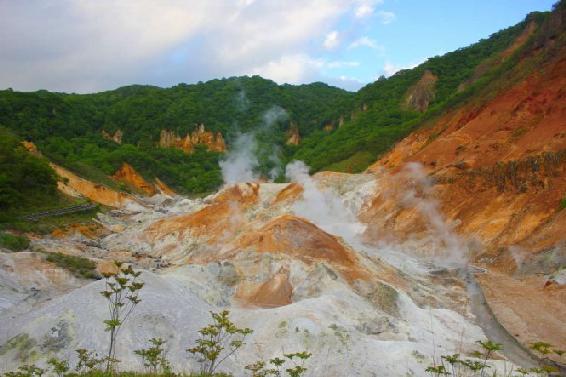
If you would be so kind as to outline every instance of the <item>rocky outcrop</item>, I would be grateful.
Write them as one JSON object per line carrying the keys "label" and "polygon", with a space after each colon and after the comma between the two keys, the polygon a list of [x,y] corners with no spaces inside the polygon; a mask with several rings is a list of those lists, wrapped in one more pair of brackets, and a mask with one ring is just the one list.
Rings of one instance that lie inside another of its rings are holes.
{"label": "rocky outcrop", "polygon": [[[365,235],[368,242],[421,241],[418,250],[432,256],[444,247],[452,244],[452,255],[482,266],[486,272],[478,277],[478,283],[484,292],[491,311],[508,332],[527,348],[531,341],[549,342],[560,348],[566,347],[563,325],[553,319],[564,315],[566,308],[563,304],[566,285],[548,284],[548,276],[560,275],[563,262],[566,222],[566,213],[560,204],[566,191],[566,61],[563,57],[566,51],[556,38],[542,42],[538,49],[524,52],[523,60],[507,73],[503,80],[477,93],[471,100],[427,123],[399,143],[370,169],[378,178],[381,190],[368,204],[361,216],[368,225]],[[533,34],[531,25],[503,55],[512,53]],[[539,64],[529,75],[528,67]]]}
{"label": "rocky outcrop", "polygon": [[[545,286],[546,280],[543,276],[532,275],[521,277],[512,277],[506,274],[491,270],[488,274],[479,274],[477,278],[482,288],[486,299],[491,309],[500,322],[510,333],[515,335],[524,344],[528,345],[543,340],[561,349],[565,345],[566,331],[562,318],[566,310],[566,289],[556,286]],[[555,354],[545,356],[556,361],[561,361],[561,357]]]}
{"label": "rocky outcrop", "polygon": [[418,82],[409,89],[405,95],[403,103],[406,108],[414,111],[423,112],[427,110],[430,103],[434,100],[435,94],[435,85],[438,78],[430,70],[426,70]]}
{"label": "rocky outcrop", "polygon": [[226,252],[225,257],[232,258],[242,250],[250,249],[260,253],[284,253],[300,260],[308,265],[320,262],[325,262],[336,268],[347,280],[352,281],[358,279],[367,279],[369,274],[359,263],[353,251],[345,246],[335,237],[323,231],[305,219],[290,215],[284,215],[274,219],[256,232],[249,232],[243,235],[238,239],[234,248]]}
{"label": "rocky outcrop", "polygon": [[339,118],[338,123],[338,128],[340,128],[344,125],[345,121],[345,119],[343,115],[342,114]]}
{"label": "rocky outcrop", "polygon": [[163,148],[175,148],[183,150],[186,153],[191,153],[196,145],[202,145],[206,146],[208,150],[218,152],[223,152],[227,149],[221,132],[214,133],[206,130],[204,124],[199,124],[193,132],[189,133],[183,137],[178,136],[174,131],[166,130],[161,130],[159,146]]}
{"label": "rocky outcrop", "polygon": [[155,178],[155,186],[160,193],[166,195],[171,196],[173,196],[177,195],[176,192],[158,178]]}
{"label": "rocky outcrop", "polygon": [[293,122],[291,122],[290,127],[287,133],[287,139],[286,143],[289,145],[299,145],[301,139],[300,136],[299,129],[297,124]]}
{"label": "rocky outcrop", "polygon": [[334,129],[335,128],[333,124],[332,123],[328,123],[323,126],[323,130],[326,132],[332,132]]}
{"label": "rocky outcrop", "polygon": [[[535,237],[546,228],[553,228],[555,223],[563,221],[559,215],[561,201],[566,191],[566,182],[563,178],[566,170],[565,152],[566,148],[566,98],[564,94],[566,61],[560,60],[546,66],[544,75],[534,75],[510,88],[482,105],[469,104],[447,114],[406,138],[369,170],[379,173],[383,167],[397,174],[407,162],[418,162],[434,184],[436,198],[439,202],[443,213],[451,220],[458,223],[457,230],[463,234],[476,238],[493,252],[514,245],[524,245],[535,251],[543,250],[559,240],[557,233],[545,240]],[[403,215],[394,227],[410,232],[412,227]],[[376,208],[386,204],[387,200],[384,196],[375,203]],[[406,210],[399,207],[399,214]]]}
{"label": "rocky outcrop", "polygon": [[155,178],[153,183],[151,183],[146,180],[130,165],[126,163],[123,163],[120,169],[117,170],[112,177],[114,179],[127,185],[131,189],[136,192],[146,196],[152,196],[158,193],[169,196],[175,196],[176,192],[158,178]]}
{"label": "rocky outcrop", "polygon": [[37,147],[33,142],[27,141],[22,141],[22,144],[25,149],[30,153],[37,156],[41,156],[41,154]]}
{"label": "rocky outcrop", "polygon": [[129,186],[135,190],[150,196],[154,195],[157,191],[155,186],[147,182],[132,166],[127,163],[123,163],[120,169],[117,170],[112,177],[112,178]]}
{"label": "rocky outcrop", "polygon": [[85,197],[97,203],[110,207],[121,208],[130,203],[136,203],[138,202],[133,196],[110,188],[101,184],[94,183],[80,177],[66,169],[52,163],[50,164],[58,176],[62,178],[58,183],[59,190],[68,195],[78,197]]}
{"label": "rocky outcrop", "polygon": [[112,141],[118,144],[122,144],[122,142],[123,132],[120,130],[115,131],[114,135],[104,130],[102,130],[102,136],[104,139]]}

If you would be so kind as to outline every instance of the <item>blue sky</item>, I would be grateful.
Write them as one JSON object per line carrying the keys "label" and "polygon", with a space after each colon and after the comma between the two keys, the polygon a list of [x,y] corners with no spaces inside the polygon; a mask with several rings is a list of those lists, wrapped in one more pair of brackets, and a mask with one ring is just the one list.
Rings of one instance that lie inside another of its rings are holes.
{"label": "blue sky", "polygon": [[303,83],[323,81],[352,91],[382,75],[388,76],[400,69],[413,66],[431,57],[463,47],[522,20],[528,12],[550,10],[554,0],[247,0],[26,0],[19,1],[0,0],[0,14],[4,15],[0,28],[0,88],[12,87],[17,90],[45,89],[72,92],[90,92],[110,89],[129,84],[146,84],[169,86],[182,82],[189,83],[230,76],[258,74],[281,83]]}
{"label": "blue sky", "polygon": [[[554,1],[534,0],[500,0],[452,1],[446,0],[418,1],[389,0],[377,8],[395,15],[385,21],[374,15],[368,22],[354,23],[346,19],[338,25],[336,30],[344,34],[345,43],[340,47],[324,53],[325,58],[361,62],[358,66],[339,69],[327,74],[354,77],[363,82],[371,81],[381,74],[387,75],[400,68],[413,66],[432,56],[439,55],[471,44],[497,31],[522,21],[528,12],[550,10]],[[351,48],[351,40],[361,39],[365,42],[364,47]],[[370,41],[375,44],[375,48],[367,48]]]}

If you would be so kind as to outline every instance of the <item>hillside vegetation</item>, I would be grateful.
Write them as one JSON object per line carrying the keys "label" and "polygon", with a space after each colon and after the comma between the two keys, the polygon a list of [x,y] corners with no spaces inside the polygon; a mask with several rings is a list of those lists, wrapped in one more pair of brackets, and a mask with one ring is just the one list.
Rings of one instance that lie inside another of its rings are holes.
{"label": "hillside vegetation", "polygon": [[[508,65],[513,64],[526,44],[513,48],[521,36],[532,42],[549,13],[532,13],[522,22],[465,48],[430,59],[413,69],[403,70],[388,78],[382,77],[354,94],[322,83],[304,85],[280,85],[257,76],[222,79],[188,85],[182,84],[169,88],[136,85],[94,94],[76,94],[54,93],[43,90],[31,93],[15,92],[10,89],[0,92],[0,124],[10,129],[22,139],[33,141],[47,158],[89,179],[111,186],[120,187],[118,183],[109,178],[125,161],[150,181],[157,177],[178,192],[186,194],[206,193],[216,189],[222,182],[218,162],[223,154],[198,147],[191,155],[175,149],[157,147],[161,130],[170,130],[181,136],[194,130],[197,124],[204,123],[208,131],[221,132],[228,143],[228,149],[238,132],[254,132],[259,145],[260,171],[267,176],[274,163],[271,151],[275,151],[282,164],[293,159],[305,160],[313,172],[323,169],[352,172],[362,171],[398,141],[427,120],[471,97]],[[301,139],[299,145],[286,145],[288,131],[296,125]],[[123,133],[121,144],[103,138],[103,132],[111,134],[119,130]],[[536,29],[534,36],[528,33]]]}
{"label": "hillside vegetation", "polygon": [[[146,86],[130,86],[107,92],[85,95],[44,92],[25,93],[8,90],[0,91],[0,123],[16,132],[21,138],[33,141],[48,158],[89,179],[112,186],[113,182],[106,178],[117,170],[126,161],[150,180],[156,176],[181,193],[202,193],[215,189],[222,182],[218,165],[219,154],[199,147],[190,156],[177,150],[156,148],[161,130],[170,130],[181,136],[194,130],[197,124],[204,123],[207,130],[222,132],[230,141],[236,133],[262,128],[259,143],[284,146],[285,134],[291,121],[298,125],[301,134],[307,134],[319,128],[328,119],[335,117],[348,106],[353,95],[345,91],[319,83],[297,86],[276,84],[258,76],[207,81],[193,85],[181,84],[168,89]],[[102,137],[103,131],[112,134],[118,130],[123,133],[121,145]],[[269,171],[268,162],[264,159],[267,164],[262,171]],[[270,114],[273,119],[266,119]]]}
{"label": "hillside vegetation", "polygon": [[[516,39],[524,32],[530,23],[541,24],[548,15],[547,13],[533,13],[522,22],[514,26],[496,33],[489,38],[462,49],[432,58],[413,69],[402,70],[387,79],[383,77],[361,89],[356,95],[353,108],[349,118],[342,127],[329,134],[321,131],[311,134],[302,144],[294,154],[294,158],[306,161],[315,171],[324,169],[354,172],[362,171],[393,145],[416,128],[425,120],[437,115],[470,97],[489,82],[501,65],[488,63],[497,59],[499,54],[511,46]],[[413,108],[406,103],[409,94],[426,97],[427,93],[419,93],[418,83],[426,74],[436,78],[431,96],[425,110]],[[513,56],[504,61],[505,66],[512,64]],[[513,52],[515,57],[521,52],[518,50]]]}
{"label": "hillside vegetation", "polygon": [[32,208],[57,199],[56,176],[46,161],[27,152],[20,142],[19,138],[6,128],[0,127],[0,222],[17,210]]}

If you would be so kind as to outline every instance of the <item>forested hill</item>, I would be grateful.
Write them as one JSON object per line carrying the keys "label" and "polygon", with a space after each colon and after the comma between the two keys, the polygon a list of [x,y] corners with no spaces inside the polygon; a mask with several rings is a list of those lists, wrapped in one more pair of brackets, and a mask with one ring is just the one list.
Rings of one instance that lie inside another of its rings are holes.
{"label": "forested hill", "polygon": [[[356,172],[361,171],[424,121],[466,101],[474,100],[474,96],[511,66],[518,64],[523,53],[534,46],[542,34],[548,33],[548,13],[531,13],[524,21],[465,48],[428,60],[415,68],[401,71],[389,78],[383,77],[354,94],[319,82],[307,85],[280,85],[257,76],[229,78],[188,85],[182,84],[169,88],[136,85],[94,94],[68,94],[43,91],[25,93],[8,90],[0,91],[0,126],[7,127],[20,138],[33,141],[45,156],[87,178],[110,185],[116,184],[109,177],[126,161],[149,180],[157,177],[181,193],[200,193],[214,190],[221,182],[218,161],[223,154],[198,146],[189,154],[178,149],[158,148],[161,130],[169,130],[182,137],[195,129],[197,124],[204,124],[207,130],[221,132],[229,148],[236,132],[255,131],[259,149],[278,151],[281,165],[292,159],[304,160],[315,171],[323,169]],[[277,161],[260,153],[260,170],[266,174]],[[290,130],[298,131],[300,138],[298,145],[287,145]],[[121,144],[103,137],[103,132],[112,135],[119,129],[122,133]],[[565,7],[563,0],[554,7]]]}
{"label": "forested hill", "polygon": [[[280,145],[281,156],[290,154],[284,149],[287,131],[292,123],[297,126],[301,135],[308,135],[330,119],[337,118],[350,107],[354,94],[322,83],[295,86],[291,85],[280,85],[257,76],[213,80],[190,85],[182,84],[169,88],[136,85],[94,94],[70,94],[41,91],[27,93],[8,90],[0,91],[0,125],[9,128],[21,138],[35,143],[41,152],[51,160],[68,168],[89,179],[110,185],[114,183],[106,177],[115,172],[123,162],[128,162],[150,180],[156,176],[181,193],[199,193],[214,190],[221,182],[218,164],[219,153],[198,147],[189,155],[179,150],[157,147],[162,129],[183,136],[195,130],[198,124],[204,124],[207,130],[222,133],[229,145],[235,133],[261,129],[257,141],[264,146]],[[122,134],[120,145],[104,138],[103,133],[114,135],[119,129]],[[272,162],[265,160],[260,167],[265,172],[270,170]]]}
{"label": "forested hill", "polygon": [[21,136],[40,142],[51,136],[74,137],[100,134],[102,130],[112,133],[119,129],[124,133],[123,142],[138,145],[145,142],[157,142],[161,129],[167,129],[182,134],[192,131],[196,124],[204,123],[207,129],[227,133],[234,130],[247,131],[260,125],[265,112],[276,105],[287,111],[288,119],[281,119],[284,127],[290,119],[297,123],[302,134],[307,134],[320,127],[326,118],[337,118],[339,114],[349,108],[353,94],[338,88],[319,83],[295,86],[291,85],[278,85],[272,81],[256,76],[249,76],[214,80],[192,84],[182,84],[169,88],[150,86],[134,85],[94,94],[70,94],[41,91],[26,93],[7,90],[0,92],[0,123],[17,131]]}

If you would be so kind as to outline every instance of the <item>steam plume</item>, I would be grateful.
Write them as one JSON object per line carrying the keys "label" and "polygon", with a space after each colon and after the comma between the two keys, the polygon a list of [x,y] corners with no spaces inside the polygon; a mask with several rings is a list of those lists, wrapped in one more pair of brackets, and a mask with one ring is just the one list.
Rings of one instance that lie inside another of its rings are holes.
{"label": "steam plume", "polygon": [[[467,249],[461,239],[454,231],[451,225],[447,223],[438,208],[439,204],[432,196],[432,181],[425,173],[420,163],[412,162],[406,165],[404,171],[406,175],[412,182],[412,186],[403,193],[402,200],[403,205],[416,208],[424,217],[428,226],[439,240],[443,243],[442,262],[447,262],[450,264],[463,264],[467,263],[468,255]],[[418,196],[418,192],[422,192],[422,196]]]}
{"label": "steam plume", "polygon": [[[276,144],[259,144],[257,140],[268,140],[275,124],[288,118],[287,112],[282,108],[278,106],[273,106],[263,113],[261,122],[256,129],[250,132],[238,134],[231,147],[225,159],[221,160],[219,164],[221,168],[224,184],[230,184],[254,181],[260,177],[258,170],[260,157],[264,161],[269,161],[272,167],[268,173],[270,179],[274,180],[281,174],[281,149]],[[246,102],[245,92],[241,91],[238,95],[237,99],[237,103]]]}
{"label": "steam plume", "polygon": [[257,176],[255,170],[259,165],[255,152],[257,145],[254,135],[249,133],[247,134],[239,134],[233,143],[225,159],[218,162],[221,168],[224,184],[232,184],[240,182],[250,182],[256,180]]}
{"label": "steam plume", "polygon": [[303,186],[303,199],[298,201],[293,205],[292,209],[295,214],[308,219],[327,232],[341,236],[349,242],[354,242],[361,233],[365,230],[365,226],[359,223],[356,218],[355,214],[346,207],[339,195],[330,190],[324,190],[319,188],[309,174],[309,167],[302,161],[293,161],[286,166],[286,176],[290,181],[298,183]]}

